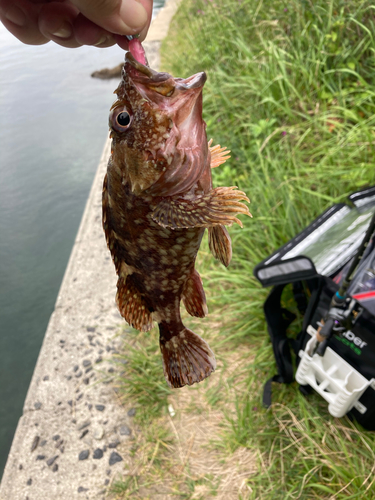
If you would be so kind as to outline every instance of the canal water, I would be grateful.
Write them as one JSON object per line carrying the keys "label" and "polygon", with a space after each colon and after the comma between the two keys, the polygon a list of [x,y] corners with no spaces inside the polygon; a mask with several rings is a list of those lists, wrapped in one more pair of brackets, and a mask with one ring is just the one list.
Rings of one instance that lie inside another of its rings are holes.
{"label": "canal water", "polygon": [[[16,39],[0,24],[0,479],[2,473],[48,322],[54,305],[84,208],[108,132],[108,111],[114,99],[115,80],[100,80],[89,77],[93,71],[118,65],[124,58],[124,52],[118,46],[105,49],[87,47],[71,50],[51,43],[37,47],[24,45]],[[154,14],[162,6],[162,2],[155,5]]]}

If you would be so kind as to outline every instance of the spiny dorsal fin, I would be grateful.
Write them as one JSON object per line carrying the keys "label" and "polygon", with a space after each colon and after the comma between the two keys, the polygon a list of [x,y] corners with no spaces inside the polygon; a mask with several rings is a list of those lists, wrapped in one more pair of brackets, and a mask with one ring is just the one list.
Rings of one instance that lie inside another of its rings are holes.
{"label": "spiny dorsal fin", "polygon": [[211,162],[210,164],[211,168],[215,168],[219,166],[224,163],[225,163],[225,161],[231,157],[229,153],[232,152],[225,147],[221,147],[220,145],[211,146],[212,142],[212,138],[208,143],[209,149],[211,153]]}

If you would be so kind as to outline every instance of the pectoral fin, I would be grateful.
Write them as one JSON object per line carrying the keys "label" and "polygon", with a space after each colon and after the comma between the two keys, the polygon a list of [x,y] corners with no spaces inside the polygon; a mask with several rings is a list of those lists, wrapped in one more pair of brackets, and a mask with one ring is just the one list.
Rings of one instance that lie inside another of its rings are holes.
{"label": "pectoral fin", "polygon": [[205,195],[199,196],[192,200],[177,198],[166,198],[157,205],[152,214],[153,220],[164,227],[169,227],[173,229],[183,228],[204,227],[208,227],[220,225],[231,225],[235,222],[243,227],[242,222],[235,216],[242,213],[251,217],[248,207],[240,201],[243,200],[249,202],[249,200],[243,191],[237,191],[237,187],[220,187],[214,189]]}

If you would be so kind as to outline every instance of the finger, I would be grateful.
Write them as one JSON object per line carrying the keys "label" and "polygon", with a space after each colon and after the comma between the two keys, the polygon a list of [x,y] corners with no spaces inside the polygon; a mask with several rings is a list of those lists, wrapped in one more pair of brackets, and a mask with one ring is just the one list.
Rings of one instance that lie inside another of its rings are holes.
{"label": "finger", "polygon": [[149,14],[142,3],[137,0],[70,0],[77,7],[83,15],[94,23],[108,31],[116,34],[127,35],[137,34],[146,26],[149,20],[148,18]]}
{"label": "finger", "polygon": [[128,51],[128,38],[127,40],[126,36],[120,35],[115,34],[114,37],[115,41],[119,47],[126,51]]}
{"label": "finger", "polygon": [[108,47],[114,45],[115,41],[112,34],[98,26],[88,19],[81,14],[79,14],[75,20],[73,26],[75,39],[82,45],[93,45],[99,47]]}
{"label": "finger", "polygon": [[[146,37],[152,18],[153,0],[140,0],[145,8],[146,11],[148,16],[148,21],[144,28],[140,31],[139,36],[140,41],[142,42]],[[119,35],[115,35],[114,37],[116,42],[122,49],[127,50],[128,50],[128,39],[124,36]]]}
{"label": "finger", "polygon": [[0,0],[0,19],[8,31],[11,33],[23,43],[33,45],[40,45],[49,42],[49,38],[44,36],[39,30],[38,21],[38,15],[41,8],[41,4],[34,4],[27,0]]}
{"label": "finger", "polygon": [[63,3],[56,1],[42,5],[39,15],[39,27],[40,31],[45,37],[50,39],[56,43],[65,47],[74,48],[81,46],[82,44],[75,39],[74,33],[73,24],[79,13],[76,7],[67,3]]}
{"label": "finger", "polygon": [[139,37],[141,42],[145,39],[152,19],[153,1],[154,0],[138,0],[141,2],[145,9],[147,13],[147,17],[148,21],[141,31],[139,33]]}

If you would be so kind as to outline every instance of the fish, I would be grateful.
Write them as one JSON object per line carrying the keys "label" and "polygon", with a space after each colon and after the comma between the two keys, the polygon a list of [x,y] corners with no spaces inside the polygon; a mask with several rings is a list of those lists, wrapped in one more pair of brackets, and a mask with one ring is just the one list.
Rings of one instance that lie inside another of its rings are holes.
{"label": "fish", "polygon": [[202,318],[209,314],[201,277],[194,266],[204,232],[208,230],[209,248],[214,257],[228,267],[232,256],[231,240],[226,227],[236,223],[243,227],[237,214],[251,215],[245,202],[249,202],[248,196],[235,186],[213,188],[211,169],[223,164],[229,157],[229,150],[207,141],[206,125],[202,117],[202,91],[207,75],[201,72],[184,79],[150,69],[143,48],[138,40],[130,41],[120,83],[116,91],[117,98],[110,111],[109,122],[111,143],[111,153],[103,185],[102,207],[103,225],[107,244],[112,256],[118,278],[116,300],[119,311],[128,324],[140,331],[150,331],[156,321],[159,328],[159,340],[165,378],[170,387],[178,388],[200,382],[210,375],[216,368],[215,356],[207,342],[183,324],[180,312],[181,300],[190,316]]}

